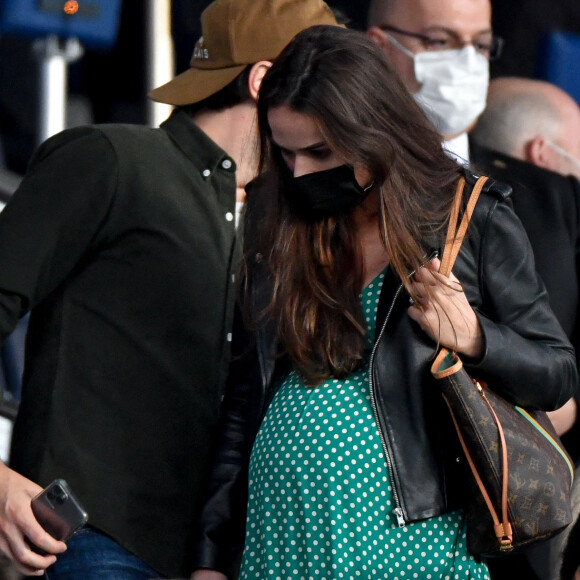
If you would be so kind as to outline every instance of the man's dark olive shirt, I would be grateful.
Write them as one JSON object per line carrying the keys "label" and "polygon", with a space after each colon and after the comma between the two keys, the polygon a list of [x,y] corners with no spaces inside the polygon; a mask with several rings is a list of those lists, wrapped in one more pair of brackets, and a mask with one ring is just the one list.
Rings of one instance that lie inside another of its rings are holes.
{"label": "man's dark olive shirt", "polygon": [[235,225],[235,166],[232,160],[180,110],[158,129],[121,125],[75,128],[53,137],[39,149],[22,184],[0,216],[0,333],[8,336],[20,315],[31,308],[21,406],[13,437],[11,467],[43,486],[59,476],[67,480],[89,513],[89,523],[108,534],[166,576],[185,575],[188,544],[209,459],[211,436],[215,428],[229,357],[233,303],[233,272],[236,260]]}

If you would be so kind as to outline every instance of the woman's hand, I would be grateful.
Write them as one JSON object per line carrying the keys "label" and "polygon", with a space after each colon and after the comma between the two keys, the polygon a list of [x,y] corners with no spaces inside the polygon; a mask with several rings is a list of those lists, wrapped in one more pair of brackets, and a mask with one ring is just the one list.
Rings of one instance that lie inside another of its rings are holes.
{"label": "woman's hand", "polygon": [[[28,576],[39,576],[43,574],[45,569],[56,561],[56,554],[66,551],[66,544],[55,539],[42,528],[34,516],[31,507],[31,499],[42,491],[41,487],[0,463],[0,548],[13,562],[18,571]],[[40,555],[31,549],[29,542],[45,551],[48,555]]]}
{"label": "woman's hand", "polygon": [[467,300],[460,283],[452,273],[448,279],[438,273],[440,265],[440,259],[436,258],[417,271],[412,278],[412,294],[415,301],[408,309],[409,316],[435,341],[446,347],[472,358],[478,358],[482,356],[484,351],[484,341],[478,318]]}

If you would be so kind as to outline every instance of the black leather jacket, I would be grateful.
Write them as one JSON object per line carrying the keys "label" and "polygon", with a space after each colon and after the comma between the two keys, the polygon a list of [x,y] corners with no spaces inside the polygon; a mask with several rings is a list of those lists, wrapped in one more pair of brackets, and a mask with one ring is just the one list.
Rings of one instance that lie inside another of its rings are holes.
{"label": "black leather jacket", "polygon": [[[464,286],[467,298],[478,315],[486,345],[484,355],[477,361],[463,359],[467,370],[509,399],[523,406],[551,410],[560,406],[573,395],[577,382],[574,352],[548,305],[547,294],[536,273],[528,239],[508,200],[510,188],[489,179],[476,207],[468,233],[453,271]],[[370,363],[371,400],[384,448],[396,503],[395,513],[400,525],[440,515],[460,506],[457,471],[462,468],[449,420],[430,370],[436,346],[408,316],[408,295],[393,270],[389,269],[384,281],[377,314],[377,337]],[[256,348],[248,352],[248,338],[238,332],[237,347],[248,353],[233,364],[228,394],[224,403],[224,421],[209,487],[208,498],[201,516],[200,533],[194,557],[196,567],[212,568],[233,576],[243,547],[248,463],[252,444],[272,394],[275,378],[287,371],[284,360],[276,359],[276,341],[267,327],[257,332]],[[259,277],[259,255],[252,295],[257,309],[268,294],[268,284]],[[469,173],[466,197],[475,178]],[[431,251],[440,251],[440,244],[431,244]]]}

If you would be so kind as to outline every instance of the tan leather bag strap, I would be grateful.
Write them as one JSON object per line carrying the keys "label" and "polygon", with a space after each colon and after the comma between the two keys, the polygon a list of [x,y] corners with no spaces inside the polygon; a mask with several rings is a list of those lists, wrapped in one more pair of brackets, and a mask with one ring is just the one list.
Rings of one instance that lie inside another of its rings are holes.
{"label": "tan leather bag strap", "polygon": [[[476,384],[478,390],[488,406],[498,430],[502,463],[501,510],[502,521],[500,521],[485,487],[463,438],[460,428],[450,407],[451,415],[463,449],[474,477],[490,513],[494,524],[494,531],[500,543],[501,549],[506,551],[512,548],[513,534],[508,512],[508,486],[509,476],[507,448],[503,429],[500,421],[480,385]],[[445,276],[449,276],[460,249],[475,207],[482,189],[488,178],[482,175],[477,181],[472,191],[458,229],[457,224],[463,198],[463,193],[465,185],[465,178],[461,177],[458,183],[451,211],[444,249],[439,272]]]}
{"label": "tan leather bag strap", "polygon": [[460,427],[457,421],[454,413],[446,397],[444,399],[448,406],[459,439],[470,468],[472,472],[492,518],[494,526],[494,532],[500,544],[501,551],[508,551],[512,549],[513,536],[513,532],[511,524],[509,520],[507,496],[508,494],[508,458],[503,429],[489,401],[484,397],[496,424],[500,438],[500,443],[502,459],[502,479],[501,508],[502,521],[500,521],[491,499],[475,465],[471,454],[468,449]]}
{"label": "tan leather bag strap", "polygon": [[458,183],[451,211],[444,249],[439,272],[445,276],[449,276],[460,249],[475,207],[483,187],[489,177],[483,176],[478,179],[472,191],[458,229],[457,224],[462,201],[465,184],[465,179],[462,175]]}

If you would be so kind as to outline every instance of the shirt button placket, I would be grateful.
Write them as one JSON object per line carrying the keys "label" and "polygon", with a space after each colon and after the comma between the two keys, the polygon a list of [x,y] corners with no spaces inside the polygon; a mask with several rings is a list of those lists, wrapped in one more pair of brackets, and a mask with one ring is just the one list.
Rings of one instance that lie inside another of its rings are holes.
{"label": "shirt button placket", "polygon": [[[233,163],[231,159],[227,158],[221,162],[221,167],[226,170],[231,170],[233,166]],[[235,218],[234,214],[233,213],[228,211],[225,215],[225,219],[229,222],[232,222]]]}

